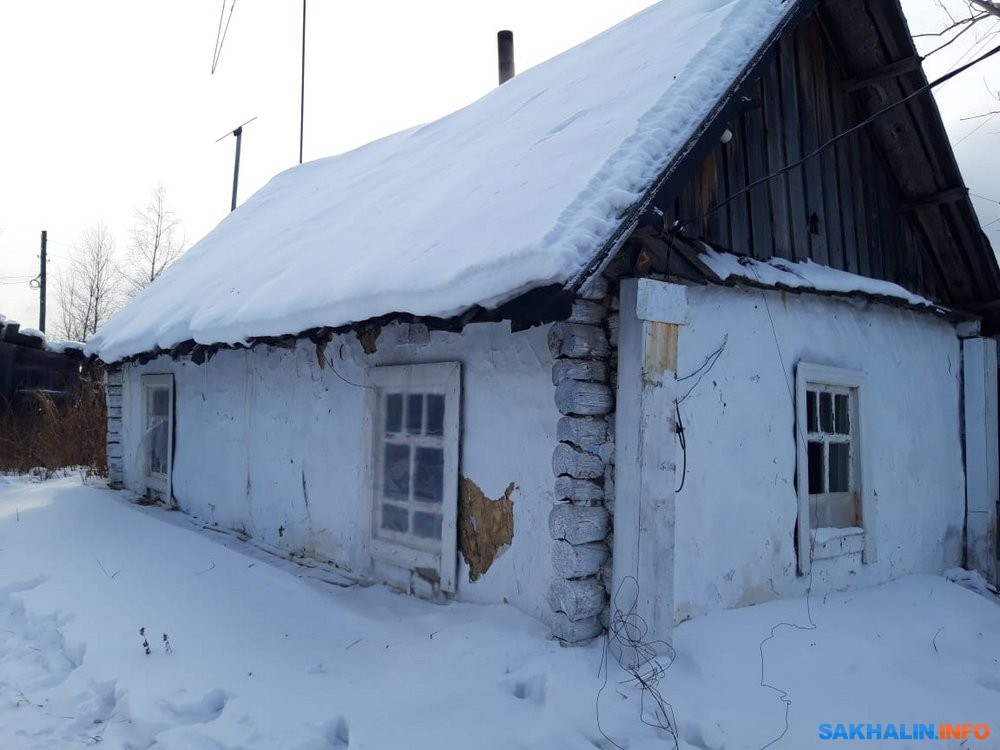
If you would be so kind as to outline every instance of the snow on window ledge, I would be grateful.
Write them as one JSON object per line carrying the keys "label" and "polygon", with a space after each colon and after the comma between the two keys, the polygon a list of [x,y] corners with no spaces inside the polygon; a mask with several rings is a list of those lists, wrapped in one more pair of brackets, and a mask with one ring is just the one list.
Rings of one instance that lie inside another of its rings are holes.
{"label": "snow on window ledge", "polygon": [[844,555],[860,553],[864,550],[864,529],[859,527],[847,527],[841,528],[821,527],[810,532],[810,539],[812,546],[812,559],[816,560],[827,559]]}

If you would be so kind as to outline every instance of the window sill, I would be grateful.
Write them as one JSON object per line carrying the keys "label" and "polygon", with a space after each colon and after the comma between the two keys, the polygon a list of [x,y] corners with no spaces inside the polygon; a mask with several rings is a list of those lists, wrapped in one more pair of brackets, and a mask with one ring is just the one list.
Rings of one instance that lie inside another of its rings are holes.
{"label": "window sill", "polygon": [[829,559],[845,555],[862,553],[864,549],[865,536],[864,529],[857,527],[848,527],[846,528],[825,528],[815,529],[810,532],[810,540],[812,545],[811,556],[813,560]]}

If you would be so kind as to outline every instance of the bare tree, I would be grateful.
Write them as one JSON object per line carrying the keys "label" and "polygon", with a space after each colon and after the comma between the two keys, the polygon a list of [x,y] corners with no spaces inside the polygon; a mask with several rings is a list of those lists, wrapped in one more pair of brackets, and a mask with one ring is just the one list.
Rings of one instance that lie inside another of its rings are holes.
{"label": "bare tree", "polygon": [[134,214],[135,222],[130,232],[128,251],[123,270],[127,296],[133,296],[151,283],[183,253],[184,239],[180,221],[174,212],[166,207],[165,188],[160,184],[151,191],[148,203]]}
{"label": "bare tree", "polygon": [[121,305],[121,274],[114,255],[114,241],[104,224],[98,224],[83,231],[80,241],[73,249],[68,269],[59,277],[57,296],[60,310],[56,324],[56,333],[69,340],[86,341]]}
{"label": "bare tree", "polygon": [[996,0],[969,0],[970,4],[990,14],[1000,17],[1000,3]]}
{"label": "bare tree", "polygon": [[[936,0],[936,5],[948,20],[948,24],[937,31],[913,34],[915,40],[925,38],[934,39],[934,48],[926,49],[920,44],[921,59],[926,59],[962,40],[965,51],[953,65],[952,69],[982,53],[988,44],[1000,34],[1000,0]],[[958,141],[956,145],[989,123],[1000,114],[1000,109],[995,108],[960,118],[964,120],[981,120],[979,126]],[[1000,92],[993,90],[984,78],[988,96],[1000,104]]]}

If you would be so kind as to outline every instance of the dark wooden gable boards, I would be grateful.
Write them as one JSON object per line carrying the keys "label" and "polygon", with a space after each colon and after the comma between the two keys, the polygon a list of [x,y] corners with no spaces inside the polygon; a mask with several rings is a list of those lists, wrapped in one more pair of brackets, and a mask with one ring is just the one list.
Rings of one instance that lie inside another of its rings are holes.
{"label": "dark wooden gable boards", "polygon": [[[775,257],[798,261],[807,259],[853,273],[891,281],[944,304],[986,316],[990,330],[1000,330],[1000,271],[990,246],[979,227],[931,93],[927,91],[898,106],[793,169],[746,191],[747,184],[780,171],[862,120],[927,84],[897,0],[827,0],[799,4],[799,13],[763,55],[713,127],[702,129],[700,149],[689,149],[687,160],[697,153],[695,165],[674,165],[648,204],[664,212],[662,217],[647,210],[641,223],[667,235],[677,221],[680,234],[762,260]],[[733,137],[724,144],[719,137],[727,129]]]}

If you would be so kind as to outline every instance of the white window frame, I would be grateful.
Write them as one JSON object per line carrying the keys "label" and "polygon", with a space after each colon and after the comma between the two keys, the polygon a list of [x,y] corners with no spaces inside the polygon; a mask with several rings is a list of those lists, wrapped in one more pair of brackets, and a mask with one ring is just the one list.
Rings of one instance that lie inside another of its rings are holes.
{"label": "white window frame", "polygon": [[[147,374],[141,376],[142,396],[141,433],[143,437],[141,444],[141,460],[146,494],[163,502],[172,503],[172,482],[174,423],[174,380],[172,374]],[[150,401],[153,391],[165,389],[168,391],[167,433],[167,470],[165,474],[151,472],[150,467],[152,445],[149,438],[149,425]]]}
{"label": "white window frame", "polygon": [[[429,569],[437,572],[440,592],[454,593],[456,589],[457,567],[457,509],[460,426],[461,365],[457,362],[372,367],[368,368],[363,442],[366,466],[367,501],[361,504],[361,553],[366,566],[373,561],[381,561],[406,570]],[[440,549],[418,549],[401,542],[378,538],[378,525],[375,517],[381,504],[382,461],[384,442],[382,404],[385,393],[431,393],[443,395],[445,399],[442,438],[444,464],[443,469],[442,526]]]}
{"label": "white window frame", "polygon": [[[798,506],[797,529],[799,574],[806,575],[811,571],[811,561],[860,552],[864,563],[876,563],[876,519],[874,499],[870,487],[869,475],[871,464],[867,441],[865,437],[867,408],[866,377],[862,372],[799,361],[796,368],[796,398],[797,492]],[[818,539],[811,529],[811,496],[809,492],[807,391],[825,388],[841,389],[849,391],[851,483],[858,495],[859,511],[862,533],[848,533],[827,539]]]}

